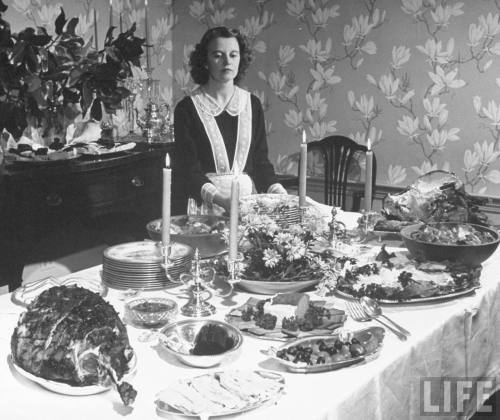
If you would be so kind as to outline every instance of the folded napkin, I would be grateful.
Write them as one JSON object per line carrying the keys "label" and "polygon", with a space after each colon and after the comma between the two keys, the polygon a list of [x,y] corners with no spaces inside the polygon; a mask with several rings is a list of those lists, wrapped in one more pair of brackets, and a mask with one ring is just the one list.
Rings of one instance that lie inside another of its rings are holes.
{"label": "folded napkin", "polygon": [[67,127],[66,136],[66,140],[68,145],[72,144],[81,143],[87,143],[94,142],[100,139],[101,135],[101,128],[99,122],[91,119],[83,121],[83,120],[76,121]]}

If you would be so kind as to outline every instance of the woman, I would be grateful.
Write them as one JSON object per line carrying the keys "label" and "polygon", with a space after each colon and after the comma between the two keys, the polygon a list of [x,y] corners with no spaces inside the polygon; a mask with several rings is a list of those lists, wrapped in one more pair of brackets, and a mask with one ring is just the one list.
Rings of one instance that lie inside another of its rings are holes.
{"label": "woman", "polygon": [[257,192],[286,193],[285,189],[277,183],[273,167],[268,158],[268,152],[263,111],[259,99],[238,85],[247,70],[252,59],[252,52],[245,37],[237,30],[224,27],[217,27],[208,30],[190,55],[191,77],[200,86],[192,94],[179,102],[174,111],[174,126],[176,143],[175,172],[185,183],[185,189],[190,197],[194,198],[199,207],[203,203],[203,212],[217,212],[217,205],[228,211],[230,206],[230,186],[233,175],[238,172],[240,184],[240,195],[251,194],[254,186]]}

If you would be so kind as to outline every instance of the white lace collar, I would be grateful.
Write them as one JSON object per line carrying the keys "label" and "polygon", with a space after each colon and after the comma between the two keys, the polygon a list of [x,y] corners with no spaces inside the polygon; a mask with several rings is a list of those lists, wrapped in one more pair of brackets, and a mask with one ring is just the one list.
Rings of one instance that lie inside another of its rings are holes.
{"label": "white lace collar", "polygon": [[193,92],[191,96],[203,112],[215,117],[219,115],[224,111],[227,111],[230,115],[235,116],[239,115],[244,109],[246,104],[245,95],[248,92],[235,85],[235,90],[231,98],[225,107],[220,106],[217,102],[200,87]]}

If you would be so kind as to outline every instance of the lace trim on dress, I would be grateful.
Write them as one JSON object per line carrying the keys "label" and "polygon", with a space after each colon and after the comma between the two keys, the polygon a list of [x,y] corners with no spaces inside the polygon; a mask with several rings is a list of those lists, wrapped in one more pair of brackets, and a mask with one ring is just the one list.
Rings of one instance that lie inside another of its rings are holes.
{"label": "lace trim on dress", "polygon": [[211,145],[215,163],[215,169],[218,174],[225,173],[229,173],[237,169],[239,173],[243,170],[246,164],[252,136],[252,113],[250,92],[235,86],[235,91],[233,95],[225,109],[233,116],[238,116],[238,124],[235,154],[232,166],[230,165],[224,141],[222,135],[215,119],[224,109],[220,110],[221,107],[210,97],[199,88],[195,91],[191,97],[199,117],[202,122]]}

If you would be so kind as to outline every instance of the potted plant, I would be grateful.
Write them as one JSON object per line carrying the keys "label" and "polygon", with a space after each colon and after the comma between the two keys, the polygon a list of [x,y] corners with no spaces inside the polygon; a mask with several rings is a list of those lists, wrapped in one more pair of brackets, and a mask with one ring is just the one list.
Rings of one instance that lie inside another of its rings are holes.
{"label": "potted plant", "polygon": [[103,107],[108,114],[121,107],[121,103],[131,92],[123,85],[128,77],[132,75],[131,66],[140,66],[140,57],[143,52],[144,39],[134,36],[136,25],[114,38],[114,27],[110,27],[107,32],[103,50],[96,50],[90,41],[85,43],[82,37],[75,34],[75,28],[78,23],[78,18],[67,19],[63,8],[55,21],[54,34],[49,34],[48,28],[40,27],[34,28],[28,27],[17,33],[11,33],[10,24],[1,17],[8,7],[0,0],[0,133],[6,128],[17,140],[29,124],[42,129],[42,135],[48,136],[52,133],[64,133],[64,129],[80,114],[86,115],[90,107],[90,118],[101,121]]}

